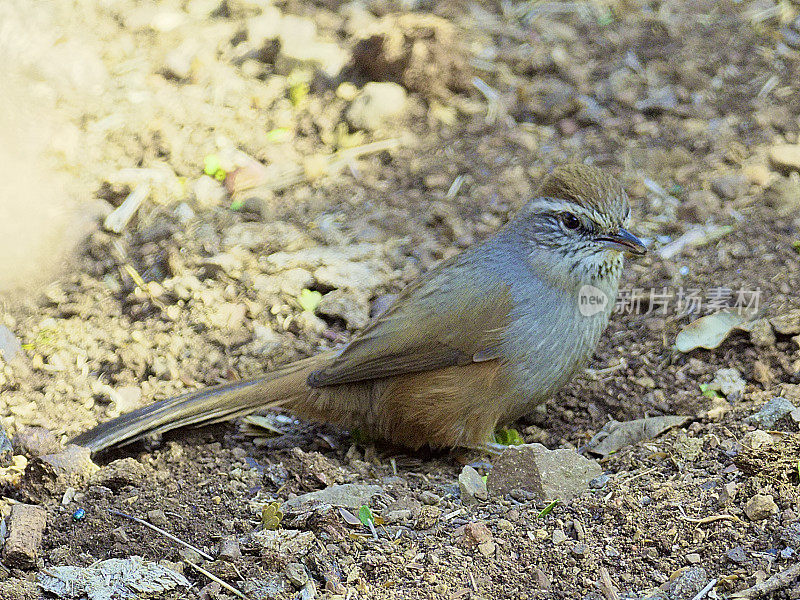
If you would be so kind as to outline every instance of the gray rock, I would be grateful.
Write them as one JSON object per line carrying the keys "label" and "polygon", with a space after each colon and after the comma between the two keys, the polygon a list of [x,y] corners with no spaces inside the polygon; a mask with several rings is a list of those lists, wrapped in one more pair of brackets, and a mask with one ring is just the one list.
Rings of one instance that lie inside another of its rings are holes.
{"label": "gray rock", "polygon": [[691,567],[686,569],[669,585],[668,596],[669,600],[690,600],[708,583],[708,576],[706,571],[701,567]]}
{"label": "gray rock", "polygon": [[721,391],[725,396],[729,396],[733,394],[740,395],[744,392],[745,382],[738,370],[734,368],[724,368],[716,371],[714,379],[710,384],[709,389]]}
{"label": "gray rock", "polygon": [[233,561],[238,560],[242,556],[239,542],[235,536],[227,536],[220,539],[217,557],[222,560]]}
{"label": "gray rock", "polygon": [[101,468],[89,478],[92,485],[100,485],[116,491],[128,485],[134,486],[139,485],[145,481],[148,473],[145,467],[139,462],[131,457],[116,460]]}
{"label": "gray rock", "polygon": [[282,504],[281,510],[285,512],[289,510],[296,509],[307,503],[314,501],[351,509],[358,509],[363,505],[368,504],[371,498],[383,491],[381,486],[361,484],[343,484],[330,486],[322,490],[308,493],[290,499]]}
{"label": "gray rock", "polygon": [[371,131],[379,129],[388,122],[400,116],[405,110],[407,97],[405,89],[396,83],[388,82],[371,82],[366,84],[347,110],[346,115],[347,120],[354,128]]}
{"label": "gray rock", "polygon": [[282,529],[278,530],[258,530],[251,533],[249,537],[251,542],[259,546],[264,550],[275,553],[280,556],[295,556],[307,554],[314,546],[316,542],[316,538],[313,532],[288,529]]}
{"label": "gray rock", "polygon": [[22,350],[21,344],[13,332],[6,325],[0,325],[0,357],[6,362],[11,362]]}
{"label": "gray rock", "polygon": [[488,497],[487,485],[480,474],[471,466],[467,465],[463,467],[458,479],[462,501],[466,504],[473,504],[480,500],[486,500]]}
{"label": "gray rock", "polygon": [[12,464],[13,456],[13,446],[5,431],[3,424],[0,422],[0,467],[6,467]]}
{"label": "gray rock", "polygon": [[370,290],[382,284],[384,280],[369,263],[340,260],[335,260],[324,266],[317,268],[314,272],[314,278],[319,284],[335,288],[346,288],[352,290]]}
{"label": "gray rock", "polygon": [[744,508],[744,511],[748,518],[753,521],[763,520],[778,514],[779,510],[771,495],[763,494],[756,494],[748,500]]}
{"label": "gray rock", "polygon": [[747,562],[747,555],[742,546],[737,546],[726,551],[726,555],[729,560],[735,563],[739,564]]}
{"label": "gray rock", "polygon": [[775,397],[769,401],[757,412],[744,419],[745,423],[768,429],[774,426],[780,419],[793,412],[796,408],[793,403],[786,399],[781,397]]}
{"label": "gray rock", "polygon": [[303,564],[294,562],[295,563],[290,563],[286,566],[285,573],[288,580],[297,588],[302,588],[309,581],[309,577],[305,567]]}
{"label": "gray rock", "polygon": [[768,157],[773,168],[786,174],[792,171],[800,171],[800,144],[778,144],[771,147],[768,152]]}
{"label": "gray rock", "polygon": [[269,295],[276,295],[282,293],[294,297],[299,297],[303,289],[308,288],[314,284],[314,278],[308,270],[300,268],[292,268],[273,275],[268,275],[260,274],[255,277],[253,283],[253,288],[257,291]]}
{"label": "gray rock", "polygon": [[572,450],[563,449],[549,450],[542,445],[533,443],[511,447],[495,460],[493,468],[489,473],[487,483],[489,493],[494,496],[502,496],[514,489],[528,490],[541,500],[560,500],[567,501],[587,489],[589,481],[603,474],[602,468],[595,461],[584,458]]}
{"label": "gray rock", "polygon": [[355,290],[348,290],[336,289],[324,295],[321,300],[317,308],[317,312],[321,314],[334,317],[338,317],[344,320],[351,329],[361,329],[366,325],[369,319],[369,303],[365,294]]}
{"label": "gray rock", "polygon": [[746,193],[748,184],[746,177],[741,174],[728,174],[712,179],[711,184],[711,189],[719,196],[724,199],[728,199],[732,200],[740,197]]}
{"label": "gray rock", "polygon": [[349,56],[337,43],[320,41],[316,34],[316,25],[311,19],[293,15],[284,15],[281,20],[279,33],[280,47],[275,62],[276,71],[280,74],[287,75],[299,67],[309,67],[317,69],[329,77],[334,77],[349,60]]}

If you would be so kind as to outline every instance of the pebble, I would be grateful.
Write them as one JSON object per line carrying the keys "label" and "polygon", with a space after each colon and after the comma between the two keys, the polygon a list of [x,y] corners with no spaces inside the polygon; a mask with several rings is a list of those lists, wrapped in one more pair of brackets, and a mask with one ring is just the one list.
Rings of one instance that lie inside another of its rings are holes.
{"label": "pebble", "polygon": [[748,560],[745,550],[740,546],[736,546],[736,547],[729,549],[726,553],[727,558],[732,562],[739,564],[746,562]]}
{"label": "pebble", "polygon": [[800,144],[778,144],[771,147],[768,151],[768,157],[772,167],[776,170],[786,174],[792,171],[800,171]]}
{"label": "pebble", "polygon": [[462,500],[466,504],[473,504],[481,500],[485,500],[488,498],[487,485],[483,478],[472,466],[465,465],[458,477],[459,488]]}
{"label": "pebble", "polygon": [[214,179],[208,176],[201,176],[192,183],[192,190],[195,198],[198,204],[201,208],[208,208],[217,206],[223,203],[227,195],[227,193],[223,185]]}
{"label": "pebble", "polygon": [[148,521],[152,524],[162,528],[167,526],[169,522],[166,515],[164,511],[160,509],[155,509],[147,512]]}
{"label": "pebble", "polygon": [[755,450],[764,446],[772,445],[774,442],[772,435],[765,431],[759,429],[759,430],[750,431],[745,434],[742,439],[742,446]]}
{"label": "pebble", "polygon": [[92,485],[100,485],[116,491],[126,486],[137,486],[143,483],[147,479],[148,471],[140,462],[130,456],[122,459],[116,460],[101,468],[89,478]]}
{"label": "pebble", "polygon": [[552,542],[556,545],[562,544],[568,540],[568,537],[564,531],[559,528],[553,529],[552,538]]}
{"label": "pebble", "polygon": [[708,389],[721,391],[725,396],[740,395],[744,392],[745,386],[745,381],[738,370],[734,368],[723,368],[716,371],[715,376]]}
{"label": "pebble", "polygon": [[748,183],[746,177],[741,174],[728,174],[712,179],[711,184],[711,188],[716,194],[722,198],[731,200],[739,198],[747,192]]}
{"label": "pebble", "polygon": [[14,333],[5,325],[0,325],[0,356],[7,363],[12,361],[22,352],[22,348],[21,344]]}
{"label": "pebble", "polygon": [[756,494],[745,504],[744,511],[748,518],[753,521],[763,520],[778,514],[779,509],[771,495],[763,494]]}
{"label": "pebble", "polygon": [[780,419],[793,412],[796,408],[793,403],[786,399],[781,397],[774,397],[763,406],[759,411],[744,419],[745,423],[769,429],[773,427]]}
{"label": "pebble", "polygon": [[322,298],[317,308],[317,312],[324,315],[341,318],[347,323],[348,327],[355,330],[363,328],[369,322],[369,310],[370,310],[368,298],[361,292],[353,290],[336,289],[322,296]]}
{"label": "pebble", "polygon": [[783,335],[791,335],[800,334],[800,309],[794,309],[770,319],[770,323],[776,332]]}
{"label": "pebble", "polygon": [[516,488],[532,492],[539,500],[551,500],[557,498],[563,501],[568,501],[588,488],[589,481],[603,474],[602,469],[597,462],[578,455],[575,451],[566,449],[550,450],[540,444],[525,444],[508,448],[495,462],[487,481],[489,493],[494,496],[501,496],[509,493]]}
{"label": "pebble", "polygon": [[45,455],[32,459],[28,464],[23,475],[22,487],[31,499],[42,499],[54,496],[62,496],[67,487],[82,489],[99,467],[92,460],[88,449],[74,445],[69,445],[59,452]]}
{"label": "pebble", "polygon": [[316,538],[313,532],[288,529],[281,529],[279,530],[257,530],[250,534],[250,538],[253,543],[258,545],[263,551],[272,552],[281,557],[304,555],[314,548],[316,543]]}
{"label": "pebble", "polygon": [[322,502],[334,506],[353,509],[357,509],[368,503],[373,496],[380,494],[383,490],[380,486],[363,484],[343,484],[330,486],[321,490],[307,493],[285,501],[280,509],[285,512],[289,510],[296,509],[312,501]]}
{"label": "pebble", "polygon": [[239,542],[235,536],[227,536],[220,539],[217,558],[233,562],[242,556]]}
{"label": "pebble", "polygon": [[668,592],[669,598],[676,599],[691,599],[707,584],[708,580],[707,572],[701,567],[691,567],[684,570],[675,580],[670,583]]}
{"label": "pebble", "polygon": [[686,555],[686,561],[691,564],[699,564],[701,561],[701,556],[697,553],[691,553]]}
{"label": "pebble", "polygon": [[370,131],[379,129],[392,120],[398,117],[403,113],[406,106],[407,96],[406,91],[398,84],[391,82],[371,82],[366,84],[350,105],[346,112],[346,117],[349,123],[355,128]]}
{"label": "pebble", "polygon": [[3,561],[7,566],[25,569],[34,568],[40,551],[47,518],[46,511],[38,506],[19,503],[12,506],[5,543],[3,547]]}
{"label": "pebble", "polygon": [[286,567],[285,572],[287,579],[298,589],[303,587],[310,580],[306,569],[304,565],[300,563],[293,562],[288,564]]}

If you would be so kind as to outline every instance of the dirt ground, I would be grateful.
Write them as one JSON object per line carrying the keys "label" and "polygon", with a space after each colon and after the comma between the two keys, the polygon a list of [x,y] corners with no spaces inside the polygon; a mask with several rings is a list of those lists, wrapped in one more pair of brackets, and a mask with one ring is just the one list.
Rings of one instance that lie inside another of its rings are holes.
{"label": "dirt ground", "polygon": [[[800,437],[797,410],[770,424],[748,418],[776,396],[800,406],[800,260],[800,5],[791,1],[505,2],[188,0],[162,1],[54,0],[36,5],[11,1],[0,20],[0,44],[14,50],[6,94],[23,127],[48,127],[44,143],[11,154],[3,204],[29,207],[16,229],[31,246],[22,280],[49,282],[3,291],[0,321],[21,345],[0,364],[0,418],[15,443],[13,465],[0,471],[0,509],[7,517],[15,502],[39,504],[47,513],[43,541],[33,564],[0,570],[0,598],[39,598],[36,575],[48,568],[138,555],[182,572],[192,584],[162,597],[234,598],[188,563],[197,563],[252,598],[692,598],[713,579],[708,597],[728,598],[795,566],[800,548]],[[647,257],[627,263],[622,291],[640,290],[640,308],[616,313],[585,373],[516,427],[526,442],[580,450],[606,423],[663,415],[688,415],[688,423],[599,459],[607,478],[543,516],[547,503],[519,493],[469,504],[460,495],[457,477],[467,462],[486,475],[495,458],[467,452],[409,454],[326,425],[279,420],[284,435],[272,436],[237,423],[180,431],[98,457],[70,480],[45,481],[38,470],[32,426],[52,431],[60,442],[120,413],[197,387],[235,380],[345,342],[367,322],[371,309],[442,259],[491,234],[526,200],[548,168],[571,160],[598,164],[621,178],[632,200],[636,232],[651,244]],[[337,483],[377,484],[370,509],[385,521],[374,536],[336,511],[289,510],[279,527],[313,533],[311,545],[266,546],[255,541],[264,506]],[[739,291],[757,297],[764,319],[750,332],[736,331],[716,349],[675,350],[677,332],[722,300],[735,303]],[[109,508],[158,522],[172,534],[215,556],[221,540],[237,539],[242,554],[209,562]],[[117,235],[99,226],[133,189],[147,185],[149,193],[132,220]],[[406,97],[394,106],[383,96],[365,117],[352,109],[368,81],[393,81]],[[735,369],[745,382],[732,392],[710,390],[720,369]],[[393,141],[329,168],[329,156],[383,140]],[[800,599],[799,580],[784,582],[764,597]],[[303,289],[324,295],[315,315],[301,310]],[[478,545],[464,532],[485,523],[492,545]],[[703,303],[687,313],[678,295],[693,290]],[[63,195],[69,208],[50,218],[46,203]],[[0,242],[4,261],[20,242]],[[668,294],[666,308],[649,295],[651,289]],[[51,249],[47,267],[37,261],[41,248]],[[312,583],[290,575],[299,563]],[[228,178],[216,182],[214,157]],[[697,242],[674,246],[694,231]]]}

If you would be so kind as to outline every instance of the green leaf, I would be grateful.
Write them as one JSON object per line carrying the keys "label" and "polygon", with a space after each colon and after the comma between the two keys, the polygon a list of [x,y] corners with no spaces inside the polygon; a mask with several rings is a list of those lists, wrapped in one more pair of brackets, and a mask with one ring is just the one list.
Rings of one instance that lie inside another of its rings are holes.
{"label": "green leaf", "polygon": [[276,530],[280,528],[280,524],[284,515],[280,510],[278,502],[273,502],[264,506],[262,510],[262,525],[265,530]]}
{"label": "green leaf", "polygon": [[498,430],[495,434],[495,439],[497,443],[507,446],[516,445],[520,445],[524,443],[524,441],[517,430],[511,428],[505,429]]}
{"label": "green leaf", "polygon": [[800,254],[800,240],[796,240],[798,241],[793,241],[792,244],[793,249],[799,254]]}
{"label": "green leaf", "polygon": [[704,384],[699,385],[700,390],[703,395],[712,399],[725,397],[717,390],[710,388],[710,384]]}
{"label": "green leaf", "polygon": [[314,312],[318,306],[322,298],[322,294],[318,291],[304,288],[301,293],[298,299],[298,302],[303,311]]}
{"label": "green leaf", "polygon": [[561,500],[557,499],[547,505],[542,511],[538,513],[537,518],[542,518],[549,514]]}
{"label": "green leaf", "polygon": [[215,154],[211,154],[204,158],[204,173],[212,177],[216,176],[217,172],[221,170],[222,168],[221,162],[219,156]]}
{"label": "green leaf", "polygon": [[275,143],[285,141],[289,137],[290,131],[287,127],[279,127],[271,130],[266,134],[265,138],[267,142],[271,143]]}
{"label": "green leaf", "polygon": [[361,522],[364,526],[368,526],[372,523],[374,523],[374,518],[370,509],[367,505],[362,505],[359,509],[358,513],[358,517]]}

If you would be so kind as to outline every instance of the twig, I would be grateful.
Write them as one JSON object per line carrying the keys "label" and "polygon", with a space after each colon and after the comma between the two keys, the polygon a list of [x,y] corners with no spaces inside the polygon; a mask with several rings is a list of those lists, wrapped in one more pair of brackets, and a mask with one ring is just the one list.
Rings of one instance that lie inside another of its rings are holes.
{"label": "twig", "polygon": [[121,205],[108,215],[104,221],[103,225],[105,229],[114,233],[118,234],[122,232],[141,204],[150,192],[150,185],[146,183],[141,183],[135,187],[133,191],[128,195]]}
{"label": "twig", "polygon": [[715,515],[703,518],[691,518],[686,515],[682,506],[678,505],[679,510],[681,514],[681,518],[686,521],[697,524],[698,526],[718,521],[725,520],[740,521],[740,519],[733,515],[724,514],[720,515]]}
{"label": "twig", "polygon": [[214,558],[196,547],[186,542],[164,530],[144,520],[129,514],[113,509],[109,509],[109,513],[126,518],[145,526],[182,545],[198,553],[203,558],[210,561],[214,561]]}
{"label": "twig", "polygon": [[244,600],[251,600],[250,598],[240,591],[205,569],[194,563],[184,558],[185,562],[192,567],[213,581],[214,581],[232,593]]}
{"label": "twig", "polygon": [[753,598],[785,588],[800,576],[800,562],[776,574],[764,581],[754,586],[733,594],[732,598]]}
{"label": "twig", "polygon": [[607,569],[601,566],[600,571],[601,582],[600,585],[601,591],[607,600],[619,600],[619,595],[611,579]]}
{"label": "twig", "polygon": [[702,600],[713,588],[716,584],[718,580],[714,578],[702,589],[691,599],[694,600]]}

